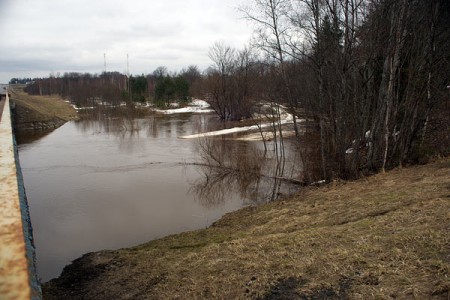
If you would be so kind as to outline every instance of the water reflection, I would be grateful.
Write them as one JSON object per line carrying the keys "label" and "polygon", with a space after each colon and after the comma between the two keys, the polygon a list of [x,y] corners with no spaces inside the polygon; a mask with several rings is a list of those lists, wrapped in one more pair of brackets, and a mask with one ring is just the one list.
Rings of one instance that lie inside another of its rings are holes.
{"label": "water reflection", "polygon": [[[144,131],[147,137],[157,138],[162,137],[176,137],[188,134],[201,132],[207,128],[213,128],[220,124],[215,116],[210,114],[203,114],[195,115],[194,119],[191,114],[181,114],[174,116],[152,113],[151,111],[131,110],[125,108],[122,110],[92,110],[89,114],[85,113],[81,119],[75,123],[79,130],[84,132],[91,131],[98,133],[105,133],[112,134],[119,137],[128,136],[133,136]],[[190,127],[186,127],[186,122],[191,122]]]}
{"label": "water reflection", "polygon": [[45,281],[59,275],[63,267],[72,260],[90,251],[128,247],[171,234],[206,227],[226,213],[240,208],[246,204],[273,199],[298,187],[287,184],[281,177],[295,177],[299,170],[290,166],[297,150],[288,150],[282,176],[273,174],[278,167],[272,149],[265,152],[262,142],[234,141],[230,137],[204,140],[186,140],[179,137],[231,125],[218,122],[215,115],[161,115],[138,112],[93,111],[90,116],[84,116],[81,120],[69,122],[37,141],[20,145],[19,149],[34,231],[39,276]]}
{"label": "water reflection", "polygon": [[[262,142],[237,140],[238,135],[199,139],[194,142],[193,161],[185,162],[178,161],[187,166],[194,165],[202,176],[191,183],[190,193],[194,195],[200,204],[210,208],[224,203],[229,195],[237,193],[245,203],[258,203],[276,200],[281,196],[292,194],[300,188],[294,181],[285,179],[299,178],[303,174],[297,144],[289,141],[276,141],[267,145]],[[127,108],[119,108],[112,110],[92,110],[79,121],[75,122],[78,129],[83,132],[88,132],[92,134],[107,134],[115,137],[120,150],[131,154],[141,147],[148,138],[158,139],[163,138],[175,139],[181,136],[229,128],[240,124],[231,122],[220,122],[215,115],[196,115],[194,119],[191,115],[180,115],[172,116],[157,114],[151,112]]]}
{"label": "water reflection", "polygon": [[201,160],[197,167],[202,177],[194,183],[190,191],[196,194],[200,203],[205,206],[214,206],[226,201],[228,193],[238,192],[240,197],[251,203],[269,202],[293,193],[299,189],[299,185],[290,179],[300,177],[302,171],[299,162],[299,157],[292,148],[294,144],[287,142],[288,156],[281,159],[273,149],[265,150],[261,142],[237,141],[222,137],[220,138],[207,138],[199,139],[197,143],[197,150]]}
{"label": "water reflection", "polygon": [[15,134],[16,139],[18,144],[23,144],[32,143],[41,139],[48,135],[54,131],[54,129],[49,129],[51,130],[41,130],[24,132],[16,131]]}

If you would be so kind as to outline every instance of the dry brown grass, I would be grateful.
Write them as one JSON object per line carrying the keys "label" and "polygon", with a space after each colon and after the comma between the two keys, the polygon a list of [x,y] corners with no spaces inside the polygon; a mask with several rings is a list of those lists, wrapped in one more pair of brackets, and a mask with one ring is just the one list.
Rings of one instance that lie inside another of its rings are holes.
{"label": "dry brown grass", "polygon": [[63,99],[59,95],[45,96],[35,96],[29,95],[23,91],[24,86],[18,85],[12,85],[11,96],[11,101],[21,108],[21,117],[25,119],[24,122],[43,122],[58,118],[67,121],[72,120],[77,118],[76,110],[68,103],[63,101]]}
{"label": "dry brown grass", "polygon": [[309,188],[294,198],[257,207],[249,207],[227,215],[208,229],[171,236],[133,248],[116,251],[104,251],[86,255],[67,268],[60,278],[44,286],[44,295],[49,299],[178,299],[391,299],[449,299],[450,276],[450,159],[443,159],[432,164],[401,169],[351,182],[340,182],[321,188]]}

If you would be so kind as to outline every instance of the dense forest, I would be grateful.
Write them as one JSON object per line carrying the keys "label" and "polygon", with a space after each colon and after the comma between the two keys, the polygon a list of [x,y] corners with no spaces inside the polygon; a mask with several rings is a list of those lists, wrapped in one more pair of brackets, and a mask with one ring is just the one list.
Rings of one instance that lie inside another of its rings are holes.
{"label": "dense forest", "polygon": [[305,156],[317,155],[316,160],[304,159],[304,168],[312,174],[320,174],[304,180],[343,178],[356,178],[366,173],[380,171],[411,162],[421,162],[433,155],[445,155],[450,153],[450,89],[450,51],[450,2],[445,0],[254,0],[251,5],[239,8],[240,13],[256,28],[254,36],[246,48],[234,49],[222,43],[215,43],[209,50],[212,66],[202,72],[194,65],[175,73],[169,73],[166,67],[159,67],[150,75],[130,76],[115,72],[103,73],[99,75],[71,73],[34,80],[26,87],[30,94],[62,94],[78,105],[87,105],[99,99],[111,103],[153,101],[162,107],[172,101],[187,101],[191,97],[205,98],[223,121],[250,119],[260,107],[259,103],[271,103],[273,108],[274,131],[282,141],[283,135],[277,105],[283,105],[295,117],[293,126],[299,142],[309,146],[304,148]]}

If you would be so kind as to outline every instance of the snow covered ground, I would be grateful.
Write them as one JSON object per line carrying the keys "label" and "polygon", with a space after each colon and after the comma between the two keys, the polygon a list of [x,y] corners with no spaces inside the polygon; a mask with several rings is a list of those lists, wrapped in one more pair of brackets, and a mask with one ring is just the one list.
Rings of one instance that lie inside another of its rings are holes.
{"label": "snow covered ground", "polygon": [[205,101],[203,100],[195,99],[185,107],[181,108],[166,109],[166,110],[157,109],[153,110],[158,113],[167,114],[171,114],[190,113],[210,113],[215,111],[211,109],[210,110],[210,105]]}
{"label": "snow covered ground", "polygon": [[[237,127],[215,131],[190,135],[182,136],[178,138],[186,139],[199,138],[203,137],[218,136],[235,133],[244,132],[256,131],[259,130],[257,125],[253,125],[251,126]],[[281,125],[289,124],[293,123],[292,116],[291,118],[280,121]],[[259,126],[262,129],[266,129],[271,127],[273,125],[270,123],[266,123]],[[256,137],[252,136],[252,140]]]}
{"label": "snow covered ground", "polygon": [[[236,133],[245,132],[249,133],[236,139],[240,140],[246,140],[251,141],[262,140],[262,137],[259,131],[262,129],[265,140],[266,139],[272,139],[274,135],[270,132],[266,132],[263,131],[272,127],[272,123],[268,122],[260,125],[256,125],[240,127],[237,127],[209,132],[190,135],[182,136],[178,138],[185,139],[189,139],[205,137],[218,136]],[[287,112],[286,108],[282,106],[279,107],[280,111],[281,125],[292,124],[293,122],[293,116]],[[293,131],[284,131],[285,136],[292,136]],[[297,122],[301,122],[303,120],[297,119]],[[254,131],[258,131],[259,132],[254,133]]]}
{"label": "snow covered ground", "polygon": [[76,111],[85,110],[93,109],[96,108],[92,106],[90,107],[77,107],[76,105],[72,104],[71,105]]}
{"label": "snow covered ground", "polygon": [[[256,132],[258,133],[249,133],[243,136],[237,138],[234,140],[243,141],[261,141],[263,140],[260,132]],[[264,136],[264,140],[269,141],[273,140],[274,139],[274,135],[272,131],[263,131],[262,134]],[[283,130],[283,136],[284,138],[288,137],[292,137],[296,135],[294,130]]]}

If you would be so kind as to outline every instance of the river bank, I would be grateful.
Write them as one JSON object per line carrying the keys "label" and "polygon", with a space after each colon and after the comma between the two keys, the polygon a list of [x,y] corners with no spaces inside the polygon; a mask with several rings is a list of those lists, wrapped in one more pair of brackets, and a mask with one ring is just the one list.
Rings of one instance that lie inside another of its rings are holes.
{"label": "river bank", "polygon": [[35,96],[29,95],[23,90],[25,86],[23,85],[10,85],[11,101],[13,104],[13,121],[15,130],[19,132],[34,131],[38,130],[42,131],[55,129],[61,126],[70,120],[74,120],[78,118],[76,110],[68,103],[58,95],[46,96]]}
{"label": "river bank", "polygon": [[450,158],[425,165],[400,169],[351,182],[340,182],[319,188],[312,187],[289,199],[255,207],[251,206],[226,215],[209,228],[170,236],[135,247],[113,251],[102,251],[84,255],[65,268],[61,276],[43,285],[44,299],[149,299],[238,298],[273,299],[386,298],[427,298],[448,299],[450,287],[450,238],[448,234],[450,227]]}

